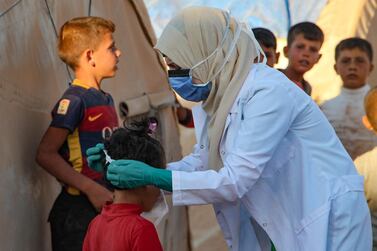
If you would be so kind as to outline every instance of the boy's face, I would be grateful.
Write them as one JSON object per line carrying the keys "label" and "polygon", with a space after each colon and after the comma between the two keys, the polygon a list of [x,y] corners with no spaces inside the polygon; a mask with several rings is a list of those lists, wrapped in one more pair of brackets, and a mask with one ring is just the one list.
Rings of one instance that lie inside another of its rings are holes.
{"label": "boy's face", "polygon": [[335,64],[334,68],[337,73],[342,78],[344,88],[353,89],[359,88],[365,85],[368,76],[373,69],[373,65],[370,61],[366,52],[363,51],[358,48],[351,49],[345,49],[340,52]]}
{"label": "boy's face", "polygon": [[279,59],[280,53],[276,51],[273,47],[267,47],[260,43],[262,49],[265,55],[267,60],[266,64],[271,67],[274,67],[275,64],[277,64]]}
{"label": "boy's face", "polygon": [[292,68],[296,72],[299,74],[303,74],[310,70],[319,60],[321,56],[319,52],[322,45],[321,41],[310,40],[306,39],[303,34],[298,34],[294,39],[290,46],[284,48],[284,55],[288,58],[289,62],[288,67]]}
{"label": "boy's face", "polygon": [[143,211],[145,211],[147,212],[151,210],[158,199],[160,195],[160,189],[154,186],[146,186],[144,191],[143,194],[142,201],[143,199],[142,205]]}
{"label": "boy's face", "polygon": [[119,57],[121,54],[120,50],[116,48],[114,40],[111,32],[108,32],[103,35],[102,41],[96,50],[92,53],[92,59],[95,65],[94,71],[95,75],[101,79],[107,78],[114,77],[117,69],[117,64],[119,60]]}

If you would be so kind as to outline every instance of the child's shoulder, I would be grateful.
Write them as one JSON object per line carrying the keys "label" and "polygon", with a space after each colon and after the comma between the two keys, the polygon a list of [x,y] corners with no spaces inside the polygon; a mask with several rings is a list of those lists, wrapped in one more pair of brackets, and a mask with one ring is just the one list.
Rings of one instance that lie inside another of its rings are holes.
{"label": "child's shoulder", "polygon": [[124,223],[128,225],[127,226],[132,228],[132,232],[137,235],[138,234],[145,232],[149,232],[152,231],[152,232],[156,231],[154,224],[150,221],[143,217],[139,215],[134,215],[136,216],[132,217],[132,221],[129,217],[128,220]]}
{"label": "child's shoulder", "polygon": [[88,89],[83,88],[79,86],[73,85],[69,85],[69,86],[64,92],[63,96],[67,96],[65,95],[80,97],[84,96],[88,91]]}
{"label": "child's shoulder", "polygon": [[136,220],[138,225],[141,227],[152,227],[150,226],[154,227],[153,223],[147,219],[141,216],[142,215],[137,215],[135,219]]}
{"label": "child's shoulder", "polygon": [[[75,87],[76,86],[69,86],[63,93],[59,98],[55,106],[56,109],[57,105],[61,111],[65,106],[67,110],[68,108],[73,106],[77,108],[78,107],[82,104],[83,100],[84,93],[83,90],[80,89]],[[62,114],[65,115],[63,113],[58,111],[58,114]]]}
{"label": "child's shoulder", "polygon": [[343,96],[338,95],[334,97],[325,101],[320,105],[321,109],[332,109],[343,105],[348,102],[347,101],[347,100],[342,97]]}
{"label": "child's shoulder", "polygon": [[97,103],[102,101],[104,96],[107,96],[106,100],[111,99],[109,100],[113,100],[110,94],[103,92],[101,89],[100,91],[93,88],[84,88],[80,86],[72,85],[70,85],[64,92],[61,97],[59,101],[63,99],[67,99],[74,103],[93,104],[97,104]]}

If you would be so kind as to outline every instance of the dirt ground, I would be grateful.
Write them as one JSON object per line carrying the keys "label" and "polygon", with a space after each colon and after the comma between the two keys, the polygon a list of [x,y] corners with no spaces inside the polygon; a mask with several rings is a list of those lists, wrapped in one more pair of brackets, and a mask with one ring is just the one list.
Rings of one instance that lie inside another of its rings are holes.
{"label": "dirt ground", "polygon": [[191,241],[192,251],[227,251],[227,247],[220,228],[216,220],[214,212],[212,206],[208,205],[199,206],[189,206],[189,221],[190,227]]}

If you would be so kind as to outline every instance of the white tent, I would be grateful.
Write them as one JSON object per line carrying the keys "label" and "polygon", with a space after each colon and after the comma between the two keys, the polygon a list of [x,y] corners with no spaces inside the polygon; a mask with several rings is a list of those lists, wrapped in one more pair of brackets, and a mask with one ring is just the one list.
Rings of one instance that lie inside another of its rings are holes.
{"label": "white tent", "polygon": [[[168,84],[164,65],[161,58],[153,49],[155,38],[144,3],[138,0],[111,1],[71,0],[58,1],[54,0],[1,0],[0,5],[0,100],[1,119],[0,126],[4,133],[1,138],[0,153],[0,250],[50,250],[49,226],[47,222],[48,213],[59,189],[58,182],[36,165],[34,158],[38,144],[49,123],[51,110],[55,102],[67,87],[72,75],[64,64],[58,59],[56,51],[57,30],[67,20],[73,17],[91,15],[101,16],[113,20],[117,27],[115,34],[116,43],[123,53],[121,58],[117,77],[106,81],[103,85],[104,89],[112,93],[117,106],[120,102],[126,102],[130,116],[151,112],[160,119],[158,132],[166,151],[168,161],[178,160],[181,156],[181,149],[179,143],[179,135],[174,111],[175,97]],[[170,217],[158,228],[161,240],[166,250],[188,250],[188,234],[187,213],[185,207],[176,207],[170,211]]]}

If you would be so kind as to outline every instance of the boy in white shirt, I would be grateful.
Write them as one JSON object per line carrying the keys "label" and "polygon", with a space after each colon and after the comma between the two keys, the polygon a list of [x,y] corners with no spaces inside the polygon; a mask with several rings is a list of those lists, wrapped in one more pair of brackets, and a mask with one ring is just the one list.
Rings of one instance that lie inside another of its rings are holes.
{"label": "boy in white shirt", "polygon": [[361,119],[365,114],[363,104],[364,97],[370,88],[366,81],[370,73],[373,69],[372,58],[373,60],[373,53],[372,48],[369,42],[360,38],[349,38],[341,41],[336,47],[335,52],[335,58],[336,62],[334,66],[335,71],[339,74],[343,82],[343,86],[338,96],[324,103],[321,107],[322,110],[334,128],[338,136],[352,159],[354,159],[358,156],[377,146],[377,136],[363,126]]}

